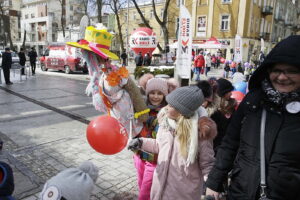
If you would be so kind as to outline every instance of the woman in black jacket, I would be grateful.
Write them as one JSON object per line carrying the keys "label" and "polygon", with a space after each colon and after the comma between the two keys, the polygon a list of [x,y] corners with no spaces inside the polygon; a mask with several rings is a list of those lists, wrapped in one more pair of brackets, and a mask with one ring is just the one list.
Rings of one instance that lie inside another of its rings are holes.
{"label": "woman in black jacket", "polygon": [[266,171],[266,194],[269,199],[292,200],[300,199],[300,119],[300,40],[300,36],[291,36],[276,45],[250,79],[249,86],[249,92],[241,103],[238,109],[234,114],[218,152],[215,164],[208,177],[207,184],[207,195],[214,195],[218,200],[218,194],[222,189],[222,183],[227,177],[228,172],[232,170],[231,184],[228,191],[228,200],[254,200],[259,198],[260,194],[260,127],[262,112],[263,108],[267,111],[265,129],[265,149]]}

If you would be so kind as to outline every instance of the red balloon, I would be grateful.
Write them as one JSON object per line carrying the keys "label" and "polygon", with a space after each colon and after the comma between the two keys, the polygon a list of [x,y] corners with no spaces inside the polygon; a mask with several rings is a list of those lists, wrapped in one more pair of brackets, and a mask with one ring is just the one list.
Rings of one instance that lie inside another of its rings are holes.
{"label": "red balloon", "polygon": [[224,64],[226,60],[222,57],[220,60],[221,63]]}
{"label": "red balloon", "polygon": [[237,64],[235,63],[237,62],[232,62],[230,66],[231,68],[235,68]]}
{"label": "red balloon", "polygon": [[234,98],[238,103],[239,105],[240,103],[243,99],[245,95],[241,92],[239,91],[232,91],[231,94],[232,92],[231,97],[232,98]]}
{"label": "red balloon", "polygon": [[87,128],[87,139],[91,147],[98,152],[103,154],[110,155],[115,154],[123,150],[127,144],[128,139],[128,135],[126,130],[115,118],[108,116],[100,116],[90,122]]}
{"label": "red balloon", "polygon": [[140,51],[141,52],[143,56],[147,53],[149,52],[151,56],[152,53],[155,49],[157,45],[157,39],[156,35],[153,31],[152,29],[145,27],[141,27],[139,28],[138,28],[131,34],[129,42],[131,50],[132,49],[137,55]]}

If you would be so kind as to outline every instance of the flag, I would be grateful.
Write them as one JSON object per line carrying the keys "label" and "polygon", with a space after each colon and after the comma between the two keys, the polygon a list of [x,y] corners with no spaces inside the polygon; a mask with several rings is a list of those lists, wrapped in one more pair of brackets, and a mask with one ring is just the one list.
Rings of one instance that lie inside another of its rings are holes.
{"label": "flag", "polygon": [[191,20],[191,16],[189,12],[185,6],[181,5],[180,8],[179,26],[178,35],[178,45],[177,49],[176,68],[177,74],[182,78],[189,79],[190,77],[191,72],[192,52],[192,33]]}

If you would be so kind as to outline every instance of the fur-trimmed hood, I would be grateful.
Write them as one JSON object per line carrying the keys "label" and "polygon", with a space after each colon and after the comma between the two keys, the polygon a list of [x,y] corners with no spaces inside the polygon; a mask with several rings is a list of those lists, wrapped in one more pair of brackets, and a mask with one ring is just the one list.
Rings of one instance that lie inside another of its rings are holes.
{"label": "fur-trimmed hood", "polygon": [[217,128],[216,124],[211,118],[203,116],[204,117],[200,117],[198,121],[198,129],[199,135],[202,140],[211,140],[215,138],[217,134]]}

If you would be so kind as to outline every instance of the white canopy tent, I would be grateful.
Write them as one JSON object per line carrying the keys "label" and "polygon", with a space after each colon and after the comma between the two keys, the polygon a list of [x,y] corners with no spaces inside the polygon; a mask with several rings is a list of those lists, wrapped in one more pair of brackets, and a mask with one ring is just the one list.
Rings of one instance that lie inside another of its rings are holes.
{"label": "white canopy tent", "polygon": [[[224,49],[228,48],[228,45],[223,44],[218,41],[215,37],[213,37],[211,38],[204,43],[200,44],[192,44],[192,48],[201,49],[201,48],[204,49]],[[178,43],[177,41],[175,42],[169,46],[172,49],[177,49]]]}

